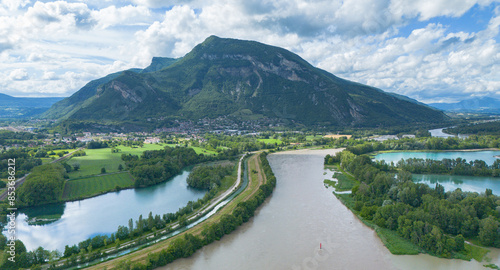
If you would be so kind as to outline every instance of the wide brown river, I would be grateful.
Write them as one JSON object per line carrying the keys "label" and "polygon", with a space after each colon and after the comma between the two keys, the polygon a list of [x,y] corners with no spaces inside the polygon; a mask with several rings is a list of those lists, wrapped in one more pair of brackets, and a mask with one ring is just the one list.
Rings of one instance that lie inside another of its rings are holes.
{"label": "wide brown river", "polygon": [[[189,258],[178,260],[160,269],[247,269],[251,270],[260,269],[420,269],[487,269],[482,266],[484,262],[441,259],[427,255],[409,256],[394,256],[387,250],[374,231],[359,221],[323,184],[324,179],[331,177],[331,172],[324,176],[323,159],[326,154],[333,154],[336,150],[329,150],[303,150],[273,154],[269,156],[271,166],[277,178],[277,186],[273,194],[261,207],[250,221],[222,239],[205,247]],[[500,264],[498,250],[493,250],[489,256],[495,258],[490,262]]]}

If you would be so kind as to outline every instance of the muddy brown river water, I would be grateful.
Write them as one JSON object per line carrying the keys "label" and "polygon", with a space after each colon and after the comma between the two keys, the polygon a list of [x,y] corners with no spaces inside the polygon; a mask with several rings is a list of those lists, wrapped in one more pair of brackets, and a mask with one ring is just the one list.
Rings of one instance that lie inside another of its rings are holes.
{"label": "muddy brown river water", "polygon": [[[323,180],[331,175],[324,175],[323,159],[326,154],[333,154],[336,150],[329,150],[303,150],[273,154],[269,156],[271,166],[277,178],[277,186],[273,194],[263,205],[253,218],[230,235],[225,236],[219,241],[205,247],[189,258],[178,260],[160,269],[218,269],[292,269],[454,269],[487,269],[482,266],[484,262],[441,259],[427,255],[409,256],[394,256],[387,250],[374,231],[359,221],[323,184]],[[492,250],[493,263],[499,264],[499,250]]]}

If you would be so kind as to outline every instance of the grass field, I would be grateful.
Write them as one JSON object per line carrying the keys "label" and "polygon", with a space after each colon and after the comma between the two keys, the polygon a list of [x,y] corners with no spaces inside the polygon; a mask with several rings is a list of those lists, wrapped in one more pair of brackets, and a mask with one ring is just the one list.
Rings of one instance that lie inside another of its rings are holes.
{"label": "grass field", "polygon": [[473,259],[480,262],[484,259],[489,251],[488,249],[474,245],[466,244],[465,247],[466,255],[466,259],[468,260]]}
{"label": "grass field", "polygon": [[343,174],[345,173],[336,172],[334,172],[336,173],[332,176],[338,180],[336,186],[335,185],[336,191],[345,191],[350,190],[357,184],[359,184],[359,182],[349,175]]}
{"label": "grass field", "polygon": [[142,147],[136,147],[134,148],[123,146],[116,147],[120,150],[118,153],[112,153],[110,148],[98,149],[85,149],[86,156],[72,157],[68,162],[68,164],[73,165],[77,163],[81,165],[79,171],[73,171],[69,173],[71,179],[101,174],[101,168],[105,168],[107,173],[119,172],[118,168],[119,164],[125,165],[121,159],[121,154],[126,154],[141,155],[143,151],[152,150],[158,150],[162,149],[167,145],[163,144],[146,144]]}
{"label": "grass field", "polygon": [[[337,179],[333,181],[327,181],[325,178],[325,184],[327,184],[333,187],[338,191],[345,191],[352,190],[352,188],[360,182],[355,179],[355,178],[348,174],[344,171],[337,165],[325,165],[325,169],[329,169],[334,171],[333,179]],[[334,182],[334,184],[331,183]]]}
{"label": "grass field", "polygon": [[421,248],[409,241],[403,238],[396,232],[385,228],[378,227],[374,230],[378,233],[377,234],[384,244],[389,250],[392,254],[401,255],[414,255],[418,254],[422,252]]}
{"label": "grass field", "polygon": [[68,162],[69,165],[80,164],[80,169],[77,171],[73,171],[69,173],[70,178],[78,178],[93,175],[97,175],[101,173],[101,168],[105,168],[107,173],[118,172],[118,168],[119,164],[125,165],[121,159],[121,154],[125,152],[117,153],[111,153],[111,148],[107,148],[103,149],[85,149],[86,156],[72,157]]}
{"label": "grass field", "polygon": [[[115,153],[111,153],[111,148],[97,149],[85,149],[86,156],[72,157],[68,162],[68,164],[73,165],[77,163],[81,165],[79,171],[73,171],[69,173],[70,178],[72,179],[101,174],[101,168],[105,168],[106,173],[110,173],[119,172],[118,167],[121,163],[124,168],[125,166],[124,162],[121,159],[121,155],[124,154],[141,155],[144,151],[151,150],[161,150],[167,146],[171,147],[176,145],[160,144],[144,144],[144,147],[136,147],[118,146],[119,152]],[[198,147],[193,147],[193,148],[197,154],[202,153],[216,156],[217,152],[211,151]]]}
{"label": "grass field", "polygon": [[277,143],[278,145],[282,143],[283,142],[279,139],[257,139],[257,141],[266,143],[267,144],[273,144]]}
{"label": "grass field", "polygon": [[125,172],[122,173],[108,174],[100,176],[97,176],[67,181],[65,185],[62,200],[73,200],[93,196],[99,194],[108,192],[116,189],[117,186],[121,188],[125,188],[133,186],[133,180],[129,173]]}
{"label": "grass field", "polygon": [[200,147],[196,147],[192,146],[191,148],[193,148],[195,150],[196,154],[213,155],[217,155],[218,153],[214,151],[208,150]]}

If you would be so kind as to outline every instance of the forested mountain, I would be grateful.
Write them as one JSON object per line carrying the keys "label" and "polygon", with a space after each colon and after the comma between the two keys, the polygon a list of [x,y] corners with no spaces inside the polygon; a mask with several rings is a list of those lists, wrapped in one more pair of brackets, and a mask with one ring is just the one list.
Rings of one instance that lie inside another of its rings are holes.
{"label": "forested mountain", "polygon": [[98,95],[98,88],[103,85],[125,74],[132,73],[145,73],[157,71],[168,66],[178,60],[171,58],[154,57],[150,66],[144,69],[132,69],[111,74],[99,79],[91,81],[78,91],[71,96],[56,103],[42,116],[45,118],[67,118],[72,116],[77,111],[88,106]]}
{"label": "forested mountain", "polygon": [[65,118],[71,121],[95,121],[102,124],[123,122],[134,123],[139,127],[148,122],[161,121],[165,119],[188,119],[213,118],[224,116],[245,119],[256,119],[264,117],[275,119],[283,119],[291,124],[299,123],[308,126],[386,126],[407,124],[444,122],[448,119],[442,112],[394,95],[390,95],[379,89],[342,79],[320,69],[314,67],[298,56],[284,49],[252,41],[219,38],[212,35],[182,58],[152,69],[145,69],[146,72],[124,71],[91,82],[70,97],[57,103],[44,116],[48,118]]}

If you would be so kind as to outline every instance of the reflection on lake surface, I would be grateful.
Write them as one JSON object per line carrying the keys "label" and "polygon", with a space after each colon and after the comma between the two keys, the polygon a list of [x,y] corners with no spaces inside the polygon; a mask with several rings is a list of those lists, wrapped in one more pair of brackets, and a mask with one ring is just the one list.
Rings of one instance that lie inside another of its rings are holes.
{"label": "reflection on lake surface", "polygon": [[[116,231],[119,225],[127,226],[130,218],[136,221],[141,214],[145,219],[150,212],[160,215],[171,212],[176,212],[179,208],[183,207],[190,201],[194,201],[204,196],[205,191],[196,190],[188,187],[186,181],[189,171],[185,170],[179,175],[164,183],[145,188],[124,190],[107,194],[92,198],[63,204],[30,208],[25,210],[21,209],[16,219],[18,239],[22,240],[29,251],[41,246],[46,249],[64,251],[64,246],[76,244],[90,237],[100,234],[110,234]],[[63,215],[57,221],[41,226],[34,226],[28,225],[27,219],[42,215],[53,215],[56,214]]]}
{"label": "reflection on lake surface", "polygon": [[[277,179],[277,186],[271,197],[264,203],[251,220],[232,233],[198,251],[190,258],[178,260],[160,269],[269,269],[476,269],[484,269],[481,263],[458,260],[439,259],[428,255],[408,256],[393,256],[384,246],[373,230],[367,227],[354,216],[323,184],[324,176],[323,162],[325,154],[333,154],[336,150],[301,150],[299,151],[277,153],[269,156],[269,161]],[[493,263],[497,263],[498,254],[495,252]],[[318,249],[321,242],[322,250]]]}
{"label": "reflection on lake surface", "polygon": [[[436,183],[438,183],[444,187],[446,191],[452,191],[459,188],[463,191],[477,192],[479,193],[484,192],[487,188],[492,189],[493,193],[500,196],[500,178],[492,177],[465,176],[453,175],[420,175],[414,174],[413,178],[415,182],[419,182],[427,184],[431,187],[435,187]],[[410,151],[406,152],[400,152],[382,153],[375,156],[375,160],[384,160],[388,163],[393,162],[396,164],[400,159],[419,158],[426,159],[441,160],[445,158],[450,159],[462,158],[468,161],[479,160],[484,160],[488,165],[492,165],[497,158],[495,156],[500,155],[500,151],[489,151],[457,151],[435,152],[414,152]]]}
{"label": "reflection on lake surface", "polygon": [[433,188],[435,187],[436,183],[438,183],[444,187],[445,191],[452,191],[459,188],[463,191],[475,192],[480,193],[484,193],[486,189],[492,189],[494,195],[500,195],[500,178],[490,177],[463,176],[455,175],[425,175],[413,174],[413,178],[414,182],[423,183],[428,185]]}
{"label": "reflection on lake surface", "polygon": [[438,151],[420,152],[408,151],[381,153],[376,155],[375,158],[377,160],[385,160],[385,162],[390,164],[392,161],[396,164],[399,160],[403,159],[416,158],[426,159],[441,160],[445,158],[448,159],[453,159],[460,158],[465,159],[468,161],[481,160],[485,161],[488,165],[492,165],[497,158],[495,156],[500,156],[500,151],[496,150],[488,150],[486,151],[446,151],[436,152]]}

